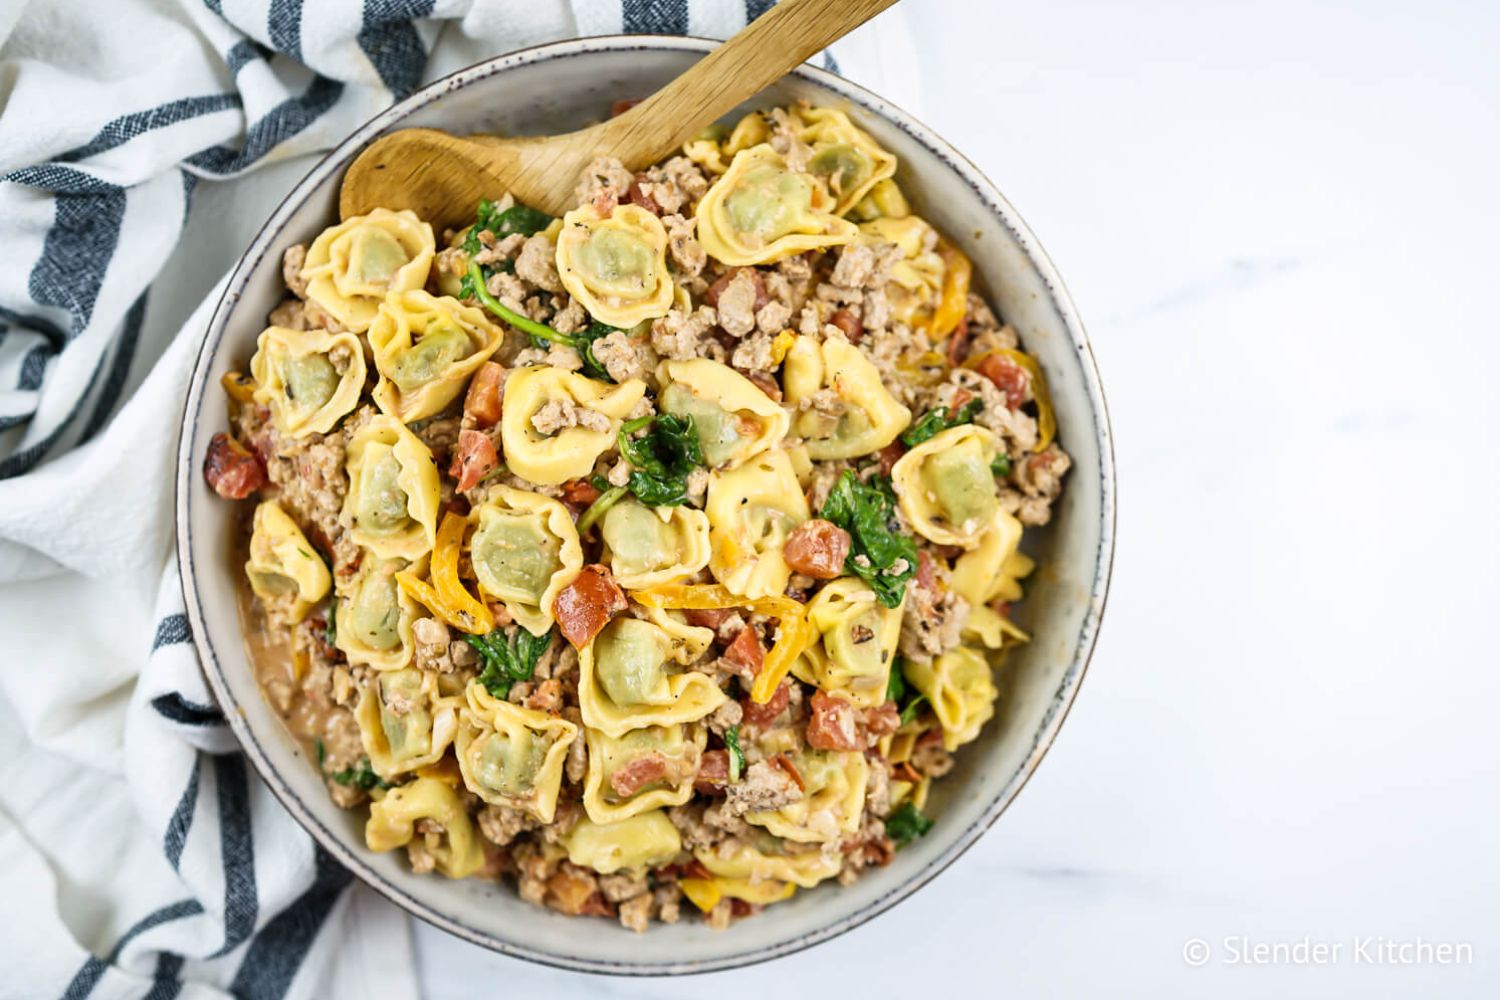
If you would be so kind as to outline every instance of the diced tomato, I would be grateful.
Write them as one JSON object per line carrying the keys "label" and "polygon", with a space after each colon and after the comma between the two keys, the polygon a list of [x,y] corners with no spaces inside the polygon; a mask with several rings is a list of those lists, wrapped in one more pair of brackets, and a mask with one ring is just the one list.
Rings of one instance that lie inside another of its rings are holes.
{"label": "diced tomato", "polygon": [[662,210],[651,195],[647,193],[643,187],[646,174],[637,172],[628,188],[627,199],[630,203],[642,208],[651,213],[658,216],[662,215]]}
{"label": "diced tomato", "polygon": [[729,758],[727,750],[707,750],[702,756],[694,784],[695,790],[701,793],[711,795],[722,795],[729,779]]}
{"label": "diced tomato", "polygon": [[601,494],[600,490],[587,480],[583,479],[572,479],[563,483],[561,487],[563,502],[570,507],[575,509],[575,513],[583,511],[598,499]]}
{"label": "diced tomato", "polygon": [[634,795],[643,788],[665,777],[669,769],[667,761],[663,755],[654,751],[650,751],[630,761],[616,769],[610,776],[610,785],[616,794],[624,799]]}
{"label": "diced tomato", "polygon": [[847,531],[826,520],[814,518],[798,525],[788,536],[783,548],[783,558],[792,570],[820,580],[832,580],[841,574],[851,546],[851,536]]}
{"label": "diced tomato", "polygon": [[920,549],[918,553],[918,564],[915,576],[916,584],[925,591],[936,593],[936,564],[932,557],[926,549]]}
{"label": "diced tomato", "polygon": [[708,304],[717,308],[720,294],[741,272],[748,273],[755,287],[755,298],[754,309],[758,312],[769,300],[763,277],[759,270],[752,267],[730,269],[711,284],[705,293],[704,299]]}
{"label": "diced tomato", "polygon": [[880,474],[884,476],[889,476],[894,465],[905,453],[908,448],[898,439],[880,450],[877,454]]}
{"label": "diced tomato", "polygon": [[233,500],[244,499],[264,485],[266,480],[265,470],[257,456],[228,434],[220,431],[211,439],[204,462],[204,474],[209,486],[221,497]]}
{"label": "diced tomato", "polygon": [[554,603],[554,612],[560,631],[577,650],[585,647],[613,616],[625,610],[628,605],[623,592],[606,567],[595,564],[584,567],[576,578],[560,591]]}
{"label": "diced tomato", "polygon": [[841,330],[851,344],[859,344],[864,334],[864,328],[861,320],[846,308],[841,308],[834,311],[829,318],[829,322]]}
{"label": "diced tomato", "polygon": [[948,339],[946,350],[947,358],[950,367],[958,367],[966,357],[969,341],[969,320],[966,313],[960,320],[957,326]]}
{"label": "diced tomato", "polygon": [[458,482],[456,487],[459,492],[467,491],[478,485],[500,463],[494,443],[485,432],[477,430],[465,429],[461,431],[448,474]]}
{"label": "diced tomato", "polygon": [[477,371],[470,382],[464,404],[464,415],[470,418],[477,429],[487,429],[494,426],[500,419],[502,406],[501,399],[505,370],[500,364],[487,360]]}
{"label": "diced tomato", "polygon": [[688,624],[700,627],[707,627],[715,630],[735,612],[730,609],[687,609],[683,613]]}
{"label": "diced tomato", "polygon": [[724,659],[745,671],[752,676],[760,670],[765,656],[765,650],[753,628],[747,625],[740,632],[724,652]]}
{"label": "diced tomato", "polygon": [[788,705],[790,696],[790,683],[784,680],[765,704],[758,704],[748,696],[741,700],[743,712],[742,721],[746,726],[761,729],[765,728],[784,712]]}
{"label": "diced tomato", "polygon": [[806,741],[814,748],[828,750],[863,750],[866,742],[860,738],[854,706],[848,701],[818,690],[811,699],[812,717],[807,725]]}
{"label": "diced tomato", "polygon": [[1008,407],[1012,410],[1018,409],[1025,401],[1029,383],[1029,375],[1023,368],[1002,354],[990,354],[980,363],[977,369],[979,373],[991,381],[1006,395]]}
{"label": "diced tomato", "polygon": [[864,714],[864,726],[870,737],[877,738],[895,732],[901,725],[899,708],[894,702],[886,701],[879,705],[866,710]]}

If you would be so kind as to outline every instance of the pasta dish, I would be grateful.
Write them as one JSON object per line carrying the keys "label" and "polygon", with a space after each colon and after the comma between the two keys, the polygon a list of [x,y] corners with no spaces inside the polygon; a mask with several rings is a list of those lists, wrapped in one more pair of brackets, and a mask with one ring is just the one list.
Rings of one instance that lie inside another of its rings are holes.
{"label": "pasta dish", "polygon": [[715,929],[828,880],[847,884],[929,830],[928,792],[997,713],[1007,651],[1030,638],[1010,617],[1034,562],[1020,550],[1025,527],[1045,525],[1067,469],[1041,367],[971,285],[971,260],[907,204],[893,157],[838,109],[794,104],[707,131],[664,162],[637,173],[600,158],[579,179],[575,208],[554,219],[501,193],[477,205],[473,225],[441,233],[411,212],[380,209],[342,221],[284,255],[285,299],[270,315],[246,371],[227,374],[228,428],[214,437],[203,470],[215,492],[242,505],[246,632],[281,651],[256,663],[262,690],[314,761],[337,805],[362,811],[369,850],[403,852],[416,872],[510,881],[526,900],[567,914],[608,916],[637,931],[696,911]]}

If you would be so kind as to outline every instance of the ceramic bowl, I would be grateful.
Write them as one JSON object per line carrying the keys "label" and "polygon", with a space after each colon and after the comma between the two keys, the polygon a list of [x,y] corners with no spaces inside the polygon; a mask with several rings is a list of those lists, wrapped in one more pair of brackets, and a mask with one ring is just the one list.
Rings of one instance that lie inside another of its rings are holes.
{"label": "ceramic bowl", "polygon": [[1078,689],[1101,621],[1113,552],[1114,480],[1109,425],[1094,360],[1077,314],[1054,268],[1013,208],[978,170],[931,130],[872,93],[827,72],[805,66],[771,87],[743,110],[802,100],[845,107],[900,163],[899,180],[915,207],[973,259],[977,284],[1040,360],[1051,386],[1064,445],[1075,461],[1050,527],[1027,534],[1041,567],[1018,616],[1036,640],[1010,654],[999,713],[977,741],[960,751],[954,773],[934,785],[929,811],[937,821],[931,832],[849,887],[827,884],[717,933],[698,920],[655,926],[640,936],[606,920],[569,918],[523,903],[512,886],[412,874],[401,851],[376,855],[363,846],[363,814],[336,808],[311,764],[261,696],[249,664],[236,603],[236,581],[242,570],[231,557],[235,509],[208,490],[200,471],[210,437],[224,425],[218,378],[230,369],[244,369],[269,312],[283,296],[279,262],[286,247],[310,240],[336,217],[337,190],[345,167],[365,144],[389,129],[420,125],[459,132],[556,133],[599,119],[617,98],[645,95],[675,77],[711,47],[707,42],[672,37],[636,36],[585,39],[541,46],[490,60],[428,86],[360,128],[306,176],[275,211],[239,263],[207,331],[187,398],[177,469],[177,549],[193,636],[209,682],[253,766],[296,819],[337,859],[375,889],[419,917],[458,936],[506,954],[571,969],[614,974],[669,974],[720,970],[786,955],[846,932],[917,891],[977,840],[1011,802],[1050,746]]}

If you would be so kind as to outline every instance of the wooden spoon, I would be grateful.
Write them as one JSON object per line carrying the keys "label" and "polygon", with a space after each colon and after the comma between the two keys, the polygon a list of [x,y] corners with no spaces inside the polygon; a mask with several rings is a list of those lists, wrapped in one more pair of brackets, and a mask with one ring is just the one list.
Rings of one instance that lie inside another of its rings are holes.
{"label": "wooden spoon", "polygon": [[341,218],[364,214],[377,207],[411,210],[439,230],[471,223],[478,200],[508,191],[520,202],[559,217],[574,205],[573,192],[581,173],[596,156],[616,156],[628,169],[639,170],[665,157],[737,105],[755,95],[820,50],[896,2],[892,0],[783,0],[666,86],[621,115],[582,130],[558,136],[474,140],[420,127],[398,130],[374,140],[347,169],[340,193]]}

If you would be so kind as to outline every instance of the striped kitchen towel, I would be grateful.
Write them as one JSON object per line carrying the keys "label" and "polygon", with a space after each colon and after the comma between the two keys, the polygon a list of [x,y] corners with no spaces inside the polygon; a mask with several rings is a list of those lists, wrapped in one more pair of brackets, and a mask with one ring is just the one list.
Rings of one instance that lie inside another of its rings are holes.
{"label": "striped kitchen towel", "polygon": [[[368,117],[429,79],[490,55],[565,36],[652,31],[725,37],[771,5],[767,0],[68,0],[0,4],[0,285],[0,859],[0,936],[7,957],[0,998],[414,997],[416,988],[405,916],[359,886],[291,820],[247,766],[199,673],[171,555],[172,466],[177,424],[190,365],[232,259],[301,169]],[[858,79],[911,103],[916,82],[898,15],[885,15],[884,36],[841,42],[840,54]]]}

